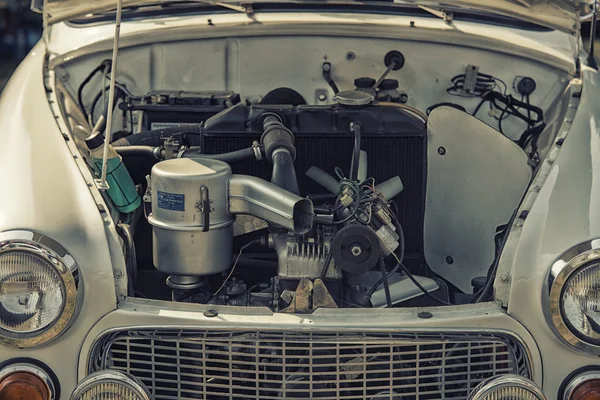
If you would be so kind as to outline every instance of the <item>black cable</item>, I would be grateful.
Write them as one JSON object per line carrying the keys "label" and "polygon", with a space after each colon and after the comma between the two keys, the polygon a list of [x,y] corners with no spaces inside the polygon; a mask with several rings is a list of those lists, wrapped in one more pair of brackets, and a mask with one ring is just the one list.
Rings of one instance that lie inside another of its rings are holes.
{"label": "black cable", "polygon": [[88,120],[88,115],[87,111],[84,106],[83,101],[83,91],[85,87],[93,78],[97,73],[103,71],[105,67],[109,61],[105,61],[95,68],[84,80],[79,87],[77,97],[79,105],[84,116],[86,121]]}
{"label": "black cable", "polygon": [[324,280],[328,272],[330,264],[331,264],[332,257],[332,253],[331,249],[330,249],[326,257],[324,265],[322,271],[320,275],[321,280]]}
{"label": "black cable", "polygon": [[350,180],[356,181],[358,179],[359,161],[360,157],[361,137],[361,124],[358,122],[354,122],[352,125],[352,129],[354,133],[354,146],[352,159],[351,161]]}
{"label": "black cable", "polygon": [[382,276],[383,281],[386,300],[388,308],[392,308],[393,306],[388,279],[386,266],[385,263],[383,255],[381,255],[380,260],[380,265]]}
{"label": "black cable", "polygon": [[441,299],[440,299],[433,295],[419,283],[416,279],[404,264],[400,263],[399,264],[400,268],[402,268],[405,273],[414,284],[428,297],[438,303],[442,305],[449,306],[454,305],[452,304],[447,302]]}
{"label": "black cable", "polygon": [[[384,282],[384,278],[380,278],[369,290],[366,295],[367,298],[370,298],[379,287]],[[397,264],[386,276],[388,279],[400,269],[400,264]]]}

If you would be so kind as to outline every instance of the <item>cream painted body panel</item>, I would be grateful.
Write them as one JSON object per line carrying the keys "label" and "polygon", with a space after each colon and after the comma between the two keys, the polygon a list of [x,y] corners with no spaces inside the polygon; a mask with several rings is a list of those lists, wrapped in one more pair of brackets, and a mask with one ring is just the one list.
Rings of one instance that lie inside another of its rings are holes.
{"label": "cream painted body panel", "polygon": [[[217,324],[240,326],[251,324],[282,325],[299,329],[348,325],[405,329],[503,329],[513,331],[524,340],[532,354],[536,382],[542,385],[550,400],[555,399],[557,389],[562,381],[574,368],[597,363],[597,359],[576,352],[565,346],[551,332],[541,312],[542,288],[549,267],[558,255],[574,244],[600,236],[600,221],[595,217],[600,209],[600,122],[597,118],[600,113],[600,79],[595,71],[585,70],[584,96],[568,137],[550,174],[526,222],[514,257],[509,260],[512,272],[508,301],[508,315],[495,304],[431,310],[435,317],[426,321],[416,318],[417,310],[383,310],[376,313],[339,310],[332,313],[320,312],[313,316],[287,316],[247,309],[219,308],[222,318],[209,321],[202,315],[203,307],[126,299],[118,308],[113,269],[122,269],[123,260],[112,221],[104,220],[97,208],[102,202],[95,188],[91,188],[91,175],[78,165],[62,120],[57,121],[55,105],[49,105],[44,85],[45,45],[39,44],[19,68],[2,94],[0,106],[0,231],[27,229],[42,233],[61,243],[79,263],[84,283],[84,304],[77,321],[61,338],[39,349],[22,350],[0,347],[0,361],[18,357],[37,358],[57,372],[64,400],[85,373],[85,358],[95,337],[105,330],[121,326],[146,325],[180,325],[207,326]],[[526,57],[532,58],[531,53],[544,54],[546,65],[554,62],[560,70],[573,72],[569,35],[531,33],[529,38],[517,35],[514,31],[471,24],[457,24],[465,35],[489,36],[505,32],[504,40],[514,42],[520,38],[519,48]],[[110,24],[77,29],[64,24],[57,24],[50,31],[50,56],[55,66],[92,50],[106,51],[112,32]],[[132,46],[149,39],[142,34],[155,30],[155,35],[174,35],[193,28],[194,18],[179,18],[123,24],[124,43]],[[213,18],[243,28],[245,15],[225,14]],[[443,34],[446,30],[443,21],[434,20],[422,21],[432,33]],[[270,15],[266,19],[294,20],[294,16]],[[399,29],[411,21],[398,19],[390,23]],[[308,15],[302,15],[304,24],[312,21]],[[355,18],[354,24],[365,23],[364,19]],[[381,16],[377,24],[386,27]],[[312,16],[326,20],[334,17]]]}

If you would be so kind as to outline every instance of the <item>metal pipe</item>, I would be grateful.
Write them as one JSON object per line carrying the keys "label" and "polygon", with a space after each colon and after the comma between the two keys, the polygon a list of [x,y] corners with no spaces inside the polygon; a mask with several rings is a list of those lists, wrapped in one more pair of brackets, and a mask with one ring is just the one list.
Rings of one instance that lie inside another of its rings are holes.
{"label": "metal pipe", "polygon": [[274,184],[253,176],[241,175],[232,175],[229,181],[229,213],[234,214],[244,214],[251,215],[302,234],[308,232],[312,226],[314,215],[312,202],[308,199],[300,197]]}
{"label": "metal pipe", "polygon": [[358,172],[357,176],[359,182],[362,182],[366,180],[368,176],[368,155],[366,151],[362,150],[361,149],[359,159]]}

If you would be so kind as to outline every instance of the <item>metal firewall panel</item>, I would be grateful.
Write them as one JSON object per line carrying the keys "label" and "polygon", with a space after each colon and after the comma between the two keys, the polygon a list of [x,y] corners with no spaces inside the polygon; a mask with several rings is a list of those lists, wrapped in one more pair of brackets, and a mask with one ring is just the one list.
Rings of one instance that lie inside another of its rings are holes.
{"label": "metal firewall panel", "polygon": [[512,214],[518,205],[531,179],[531,169],[528,165],[526,154],[513,142],[488,125],[461,111],[446,106],[432,111],[428,123],[428,171],[424,229],[425,257],[430,267],[437,273],[467,293],[472,291],[471,279],[478,276],[485,276],[494,258],[495,247],[494,240],[496,228],[509,222]]}

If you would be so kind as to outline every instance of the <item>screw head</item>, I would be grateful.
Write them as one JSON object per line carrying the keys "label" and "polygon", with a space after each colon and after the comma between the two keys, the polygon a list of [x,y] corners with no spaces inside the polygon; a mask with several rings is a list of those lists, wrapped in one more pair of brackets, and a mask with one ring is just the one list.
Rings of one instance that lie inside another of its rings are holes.
{"label": "screw head", "polygon": [[351,61],[355,59],[356,58],[356,54],[353,52],[351,51],[347,53],[346,58],[349,61]]}
{"label": "screw head", "polygon": [[321,101],[326,101],[327,99],[327,95],[324,93],[320,93],[318,96],[318,100]]}
{"label": "screw head", "polygon": [[438,148],[438,154],[443,156],[444,155],[446,154],[446,150],[445,147],[442,146]]}
{"label": "screw head", "polygon": [[205,317],[210,318],[217,317],[218,315],[218,311],[214,310],[208,310],[203,313],[203,314]]}
{"label": "screw head", "polygon": [[509,281],[509,277],[506,273],[502,273],[500,276],[500,281],[504,283],[507,283]]}
{"label": "screw head", "polygon": [[453,257],[449,256],[448,255],[445,259],[446,263],[450,265],[451,265],[455,262],[454,261]]}

